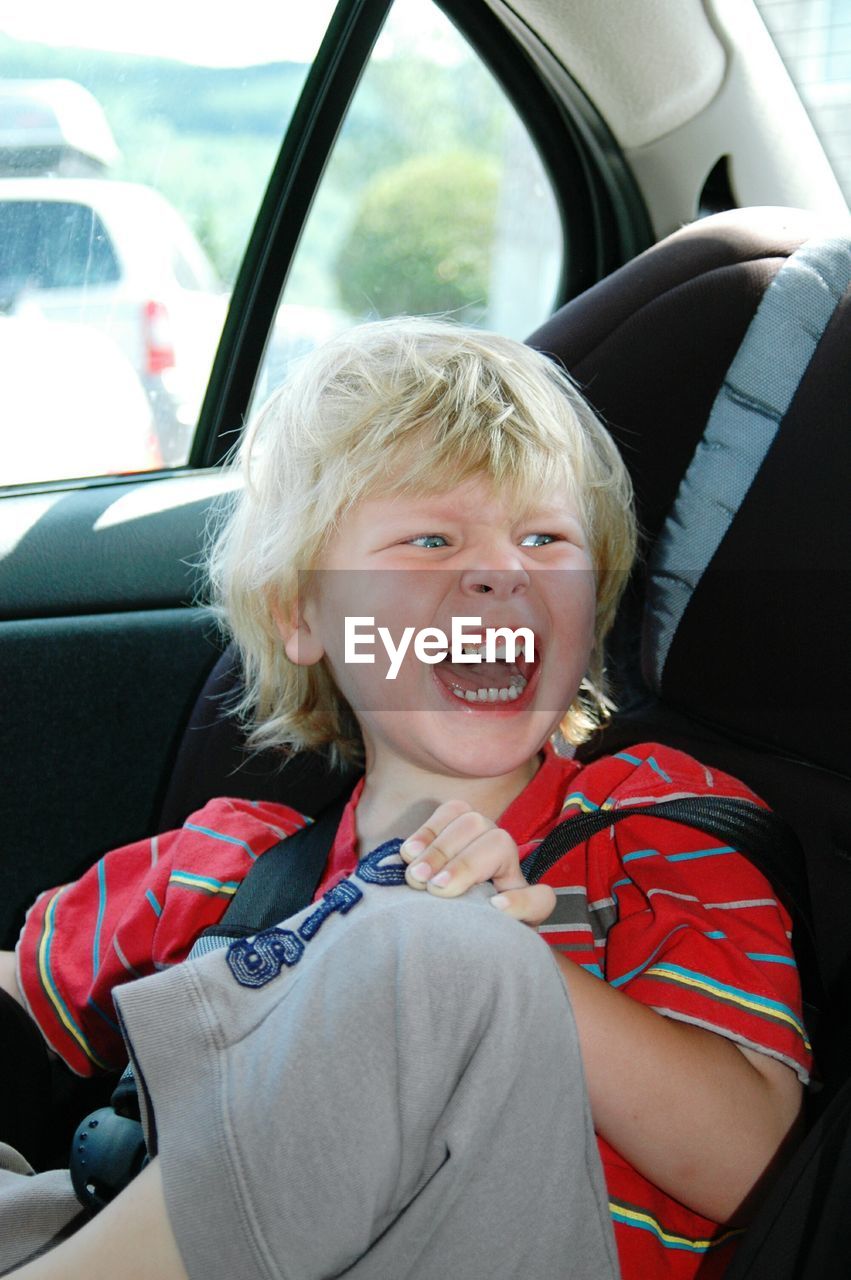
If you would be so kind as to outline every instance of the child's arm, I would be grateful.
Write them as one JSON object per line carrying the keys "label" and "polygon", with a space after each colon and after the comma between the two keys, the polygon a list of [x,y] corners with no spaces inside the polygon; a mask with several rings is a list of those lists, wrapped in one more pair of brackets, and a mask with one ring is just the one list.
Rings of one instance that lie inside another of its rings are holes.
{"label": "child's arm", "polygon": [[[793,1069],[763,1053],[742,1048],[718,1033],[667,1018],[580,968],[566,956],[553,952],[569,992],[578,1028],[595,1128],[631,1165],[662,1190],[713,1221],[728,1222],[747,1207],[746,1202],[797,1128],[803,1091]],[[402,846],[402,856],[409,862],[408,883],[442,897],[458,896],[474,884],[490,879],[506,901],[505,912],[529,923],[541,923],[553,909],[556,896],[550,886],[524,886],[517,847],[510,835],[459,800],[442,805]],[[425,845],[411,847],[418,837]]]}
{"label": "child's arm", "polygon": [[[112,993],[118,985],[184,960],[198,934],[219,921],[236,888],[256,857],[303,824],[305,818],[285,806],[257,804],[237,799],[215,798],[177,829],[109,851],[75,881],[41,893],[29,910],[16,949],[19,984],[26,1006],[48,1044],[77,1075],[91,1075],[103,1069],[120,1069],[126,1061],[126,1051],[113,1010]],[[11,976],[6,962],[0,961],[0,983]]]}
{"label": "child's arm", "polygon": [[725,1223],[747,1220],[748,1201],[789,1141],[797,1135],[802,1103],[802,1085],[790,1067],[764,1054],[741,1047],[717,1033],[668,1018],[586,972],[561,953],[553,952],[569,992],[578,1030],[595,1128],[631,1165],[662,1190],[714,1222]]}

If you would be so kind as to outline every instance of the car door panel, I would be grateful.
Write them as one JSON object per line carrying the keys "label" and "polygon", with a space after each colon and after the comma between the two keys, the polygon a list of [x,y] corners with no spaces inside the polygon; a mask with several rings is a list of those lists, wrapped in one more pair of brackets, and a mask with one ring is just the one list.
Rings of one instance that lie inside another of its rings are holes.
{"label": "car door panel", "polygon": [[198,562],[208,519],[228,484],[218,472],[6,498],[0,528],[0,682],[5,695],[0,727],[0,822],[6,890],[0,903],[2,944],[11,945],[23,910],[40,890],[74,877],[101,852],[146,835],[156,829],[159,807],[179,739],[200,687],[221,650],[211,611],[198,602]]}

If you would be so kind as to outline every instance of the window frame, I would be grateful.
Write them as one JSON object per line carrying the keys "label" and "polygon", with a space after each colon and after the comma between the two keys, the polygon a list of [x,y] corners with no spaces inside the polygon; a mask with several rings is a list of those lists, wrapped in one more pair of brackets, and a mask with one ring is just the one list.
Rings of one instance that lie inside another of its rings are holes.
{"label": "window frame", "polygon": [[191,469],[221,465],[234,442],[233,427],[244,420],[282,291],[306,220],[340,127],[393,0],[340,0],[333,14],[289,124],[237,278],[198,421],[188,464]]}

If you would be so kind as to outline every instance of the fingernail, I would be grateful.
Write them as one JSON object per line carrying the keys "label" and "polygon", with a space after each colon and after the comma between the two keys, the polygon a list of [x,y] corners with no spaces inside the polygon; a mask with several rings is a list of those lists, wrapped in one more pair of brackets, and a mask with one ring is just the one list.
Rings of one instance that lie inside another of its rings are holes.
{"label": "fingernail", "polygon": [[489,899],[491,905],[498,910],[505,910],[509,905],[508,898],[503,894],[496,894]]}
{"label": "fingernail", "polygon": [[426,842],[419,838],[412,837],[402,843],[400,851],[405,854],[414,855],[421,852],[426,846]]}
{"label": "fingernail", "polygon": [[418,881],[422,882],[426,882],[432,877],[432,869],[427,862],[421,862],[410,868],[409,874]]}
{"label": "fingernail", "polygon": [[450,882],[450,873],[444,870],[432,877],[431,884],[438,887],[444,887]]}

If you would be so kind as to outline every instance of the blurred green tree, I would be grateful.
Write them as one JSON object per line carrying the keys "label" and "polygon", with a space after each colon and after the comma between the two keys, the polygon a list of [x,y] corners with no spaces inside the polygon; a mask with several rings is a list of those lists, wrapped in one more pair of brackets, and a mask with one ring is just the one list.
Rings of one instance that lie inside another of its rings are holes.
{"label": "blurred green tree", "polygon": [[492,157],[466,149],[416,157],[378,174],[363,190],[354,221],[337,259],[336,272],[341,301],[351,313],[386,316],[407,312],[428,313],[448,311],[473,322],[486,309],[499,186],[499,169]]}

